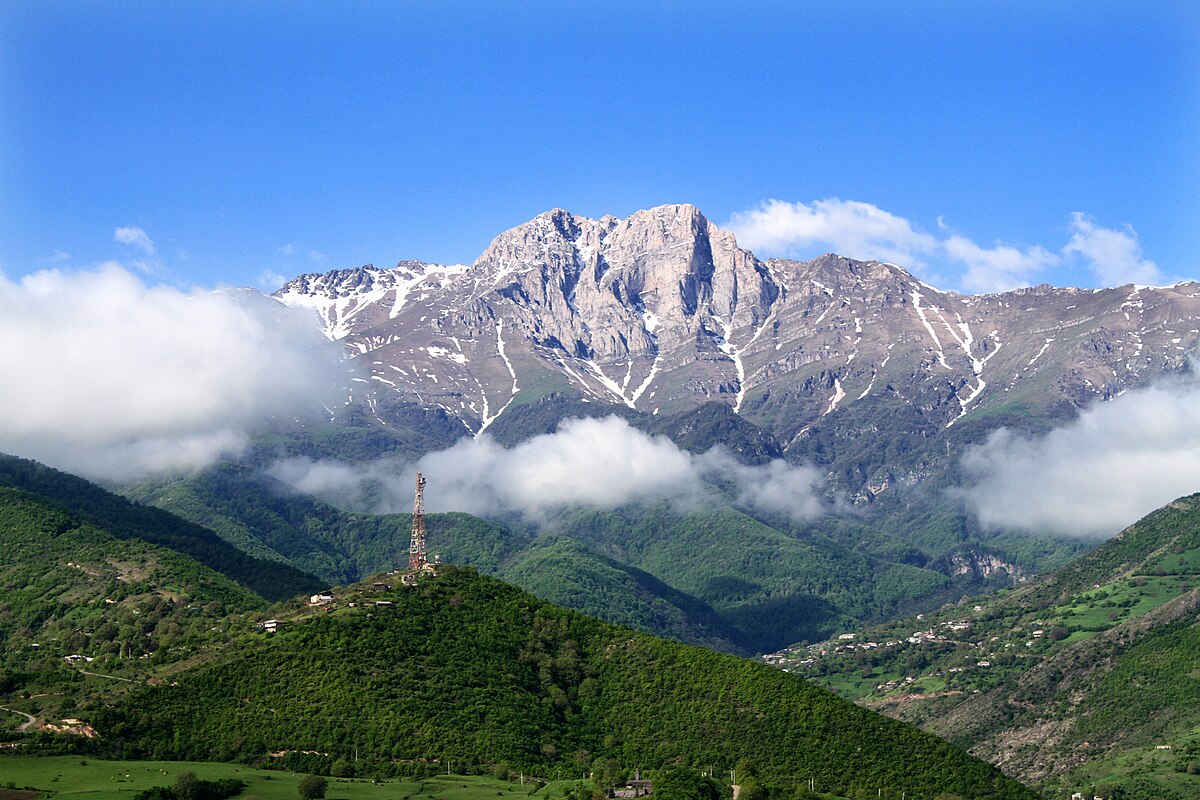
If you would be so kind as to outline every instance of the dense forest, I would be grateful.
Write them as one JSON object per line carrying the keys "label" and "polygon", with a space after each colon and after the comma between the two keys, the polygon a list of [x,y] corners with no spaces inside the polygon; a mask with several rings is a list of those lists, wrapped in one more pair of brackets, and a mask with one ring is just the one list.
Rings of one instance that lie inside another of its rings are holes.
{"label": "dense forest", "polygon": [[[499,523],[461,514],[431,514],[428,518],[431,548],[449,562],[471,565],[514,582],[540,596],[597,616],[649,632],[733,652],[766,652],[800,640],[817,640],[846,625],[878,620],[959,596],[963,589],[942,573],[918,565],[925,560],[919,552],[894,542],[869,538],[864,527],[853,520],[832,519],[801,525],[783,516],[767,519],[718,503],[683,511],[665,503],[628,506],[611,511],[565,511],[540,522],[540,533],[516,518]],[[222,464],[180,480],[137,487],[128,491],[139,502],[153,504],[212,528],[233,544],[263,558],[283,560],[339,585],[404,563],[411,520],[408,514],[374,515],[347,511],[296,492],[250,465]],[[598,571],[615,579],[601,591],[580,591],[580,578],[597,587]],[[581,546],[569,549],[551,540],[569,538]],[[858,549],[868,539],[872,548]]]}

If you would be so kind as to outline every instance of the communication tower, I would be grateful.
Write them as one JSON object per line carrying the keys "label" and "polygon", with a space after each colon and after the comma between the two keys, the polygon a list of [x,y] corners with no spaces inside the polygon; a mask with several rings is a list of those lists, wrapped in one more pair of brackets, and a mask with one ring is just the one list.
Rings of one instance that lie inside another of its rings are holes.
{"label": "communication tower", "polygon": [[412,526],[409,556],[409,570],[420,570],[428,564],[427,542],[423,498],[423,491],[425,484],[425,479],[419,471],[416,478],[416,486],[412,519]]}

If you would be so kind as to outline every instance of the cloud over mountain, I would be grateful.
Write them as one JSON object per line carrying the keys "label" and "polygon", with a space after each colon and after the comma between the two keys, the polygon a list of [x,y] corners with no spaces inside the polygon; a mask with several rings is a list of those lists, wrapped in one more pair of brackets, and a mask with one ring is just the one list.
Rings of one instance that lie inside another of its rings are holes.
{"label": "cloud over mountain", "polygon": [[408,512],[412,501],[411,475],[419,468],[428,477],[427,507],[432,511],[465,511],[483,515],[516,514],[535,521],[565,507],[614,508],[629,502],[665,500],[688,506],[702,502],[718,482],[730,489],[739,503],[762,510],[784,513],[803,519],[820,515],[825,508],[817,492],[823,480],[815,468],[790,466],[780,460],[759,466],[744,465],[719,447],[699,455],[683,451],[665,437],[643,434],[618,417],[565,420],[554,433],[538,436],[507,449],[485,435],[475,439],[463,439],[450,448],[423,456],[417,464],[387,460],[358,465],[298,458],[277,462],[271,469],[272,475],[297,489],[347,506],[380,513]]}
{"label": "cloud over mountain", "polygon": [[992,434],[984,444],[970,448],[962,459],[972,484],[960,494],[986,525],[1087,537],[1110,537],[1146,514],[1180,496],[1200,491],[1200,382],[1193,379],[1130,391],[1111,401],[1093,406],[1067,425],[1039,438],[1024,437],[1003,429]]}
{"label": "cloud over mountain", "polygon": [[726,226],[736,234],[739,244],[763,256],[814,257],[824,248],[852,258],[899,263],[930,279],[946,280],[968,292],[1002,292],[1047,280],[1046,271],[1075,263],[1090,272],[1101,287],[1165,282],[1165,277],[1154,262],[1144,258],[1135,231],[1128,226],[1121,230],[1102,227],[1082,211],[1071,214],[1071,240],[1056,252],[1039,245],[1021,246],[998,241],[991,247],[983,246],[963,235],[949,231],[940,217],[937,234],[927,233],[911,221],[866,202],[831,198],[807,203],[769,199],[756,208],[732,214]]}
{"label": "cloud over mountain", "polygon": [[1085,214],[1077,212],[1072,215],[1072,237],[1063,250],[1067,255],[1077,255],[1086,259],[1101,285],[1112,286],[1130,283],[1151,285],[1161,283],[1167,280],[1154,262],[1144,258],[1136,233],[1129,225],[1123,230],[1114,230],[1101,227]]}
{"label": "cloud over mountain", "polygon": [[[0,450],[35,459],[92,477],[121,479],[206,465],[219,456],[238,452],[245,444],[247,430],[271,416],[314,407],[345,379],[345,367],[312,325],[270,298],[243,291],[187,291],[147,284],[119,264],[110,263],[85,272],[42,271],[13,282],[0,275],[0,375]],[[136,230],[124,238],[143,249]]]}

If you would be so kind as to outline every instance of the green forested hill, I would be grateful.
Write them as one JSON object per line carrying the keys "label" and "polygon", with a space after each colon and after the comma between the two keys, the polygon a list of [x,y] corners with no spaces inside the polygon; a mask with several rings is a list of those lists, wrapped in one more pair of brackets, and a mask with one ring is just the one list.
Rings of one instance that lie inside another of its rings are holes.
{"label": "green forested hill", "polygon": [[[152,504],[213,530],[238,548],[261,557],[284,561],[317,576],[331,585],[355,583],[366,575],[407,564],[411,519],[407,514],[372,515],[347,512],[293,490],[255,468],[244,464],[222,463],[175,482],[137,487],[128,492],[138,502]],[[504,558],[526,540],[500,526],[466,514],[430,514],[427,521],[432,549],[449,562],[468,563],[493,572]]]}
{"label": "green forested hill", "polygon": [[822,639],[844,626],[887,617],[952,590],[950,578],[931,570],[886,560],[852,550],[813,526],[794,532],[781,530],[729,506],[681,512],[663,504],[610,511],[580,511],[555,526],[555,532],[579,540],[598,552],[670,581],[672,586],[710,605],[738,633],[747,648],[761,653],[798,641]]}
{"label": "green forested hill", "polygon": [[268,599],[277,600],[320,589],[322,582],[292,566],[250,556],[233,546],[211,531],[160,509],[136,505],[83,479],[28,460],[0,454],[0,485],[19,489],[35,494],[119,539],[137,539],[175,550],[227,576]]}
{"label": "green forested hill", "polygon": [[296,621],[275,635],[241,643],[235,651],[174,677],[178,685],[142,689],[117,708],[96,714],[94,723],[113,747],[162,757],[257,758],[269,752],[308,750],[379,764],[405,759],[450,759],[457,763],[505,763],[516,768],[572,774],[599,758],[646,769],[672,763],[727,766],[749,757],[768,783],[797,785],[811,777],[827,789],[893,789],[928,798],[945,791],[971,798],[1028,798],[1033,793],[939,739],[855,706],[782,672],[729,656],[632,632],[556,607],[473,571],[451,567],[413,587],[361,598],[359,606]]}
{"label": "green forested hill", "polygon": [[968,600],[935,613],[860,632],[857,642],[896,643],[870,650],[852,643],[794,650],[780,662],[800,674],[826,681],[848,695],[947,737],[1026,781],[1086,791],[1091,785],[1120,787],[1128,798],[1192,798],[1200,795],[1200,625],[1200,494],[1171,502],[1064,568],[999,595]]}
{"label": "green forested hill", "polygon": [[594,552],[573,538],[548,536],[533,543],[504,564],[497,576],[555,604],[572,608],[617,624],[728,652],[745,652],[740,643],[741,635],[706,603],[672,588],[650,574]]}
{"label": "green forested hill", "polygon": [[[218,573],[177,552],[134,539],[120,540],[29,493],[0,487],[0,672],[0,703],[37,715],[55,712],[61,717],[90,697],[130,685],[131,675],[142,677],[195,654],[226,626],[228,615],[266,607],[267,601]],[[119,680],[101,679],[102,687],[90,684],[79,670],[120,674]]]}

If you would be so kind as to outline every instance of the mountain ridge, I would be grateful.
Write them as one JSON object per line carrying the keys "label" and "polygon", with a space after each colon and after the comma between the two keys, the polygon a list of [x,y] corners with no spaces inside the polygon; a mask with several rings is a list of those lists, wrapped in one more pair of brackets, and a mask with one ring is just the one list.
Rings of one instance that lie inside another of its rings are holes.
{"label": "mountain ridge", "polygon": [[[809,455],[808,434],[818,426],[836,426],[850,409],[896,403],[918,424],[953,434],[955,426],[1017,407],[1026,415],[1062,420],[1162,375],[1187,370],[1187,354],[1200,340],[1200,284],[1188,282],[1165,287],[1130,286],[1097,290],[1037,286],[996,294],[963,295],[930,287],[898,265],[826,255],[807,261],[758,258],[690,205],[667,205],[635,213],[623,220],[579,217],[557,208],[499,235],[471,266],[437,267],[404,261],[394,271],[362,268],[297,277],[274,294],[286,304],[318,310],[326,330],[365,371],[351,388],[350,406],[385,429],[405,404],[440,410],[462,425],[462,435],[477,436],[514,408],[553,394],[654,415],[675,413],[715,400],[773,435],[795,459]],[[868,500],[903,479],[884,466],[842,487]]]}
{"label": "mountain ridge", "polygon": [[0,454],[0,487],[9,487],[32,493],[120,539],[135,539],[174,550],[226,576],[268,600],[277,600],[321,588],[321,582],[316,578],[288,564],[249,555],[206,528],[158,508],[141,506],[75,475],[63,472],[31,460]]}

